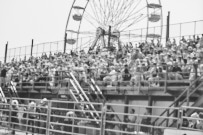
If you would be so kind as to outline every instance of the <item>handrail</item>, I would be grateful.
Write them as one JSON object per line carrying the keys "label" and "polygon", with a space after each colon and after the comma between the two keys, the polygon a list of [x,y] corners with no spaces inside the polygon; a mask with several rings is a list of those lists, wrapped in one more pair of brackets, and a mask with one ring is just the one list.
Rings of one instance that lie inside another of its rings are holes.
{"label": "handrail", "polygon": [[[72,72],[67,73],[71,76],[71,80],[70,80],[72,84],[77,91],[78,92],[77,86],[79,89],[79,94],[81,92],[84,97],[86,101],[90,103],[90,107],[91,107],[93,111],[93,113],[94,111],[98,118],[99,116],[99,115],[95,108],[91,103],[91,102],[82,88],[76,79]],[[92,113],[92,115],[94,119],[94,115]],[[77,87],[75,85],[76,83]]]}
{"label": "handrail", "polygon": [[[193,93],[188,95],[191,95],[199,89],[203,84],[203,83],[202,83],[191,92]],[[184,104],[184,102],[188,99],[186,98],[178,105],[180,106]],[[168,116],[172,116],[170,115],[174,114],[175,110],[174,110],[168,114],[166,115]],[[164,123],[167,119],[165,119],[163,120],[158,124],[160,125]],[[173,123],[170,125],[171,126]],[[167,111],[168,111],[168,110],[167,109]]]}
{"label": "handrail", "polygon": [[0,88],[0,97],[2,97],[2,99],[6,104],[7,102],[7,100],[3,91],[1,87]]}
{"label": "handrail", "polygon": [[[106,103],[106,99],[100,89],[96,84],[94,80],[91,78],[90,81],[91,83],[92,81],[93,87],[90,87],[94,89],[94,85],[95,87],[95,88],[99,93],[105,101]],[[116,117],[119,121],[120,123],[121,121],[121,120],[118,115],[115,115]],[[110,107],[111,109],[111,111],[115,112],[112,106]],[[119,125],[118,127],[121,129],[121,127]]]}
{"label": "handrail", "polygon": [[[188,87],[177,97],[173,103],[168,106],[171,107],[174,105],[175,105],[175,103],[181,99],[183,95],[187,93],[188,89],[189,91],[191,87],[197,82],[198,82],[201,77],[199,77],[191,83],[189,87]],[[164,115],[168,110],[167,108],[166,110],[161,113],[160,116]],[[155,124],[155,122],[160,118],[158,118],[156,119],[151,123]]]}

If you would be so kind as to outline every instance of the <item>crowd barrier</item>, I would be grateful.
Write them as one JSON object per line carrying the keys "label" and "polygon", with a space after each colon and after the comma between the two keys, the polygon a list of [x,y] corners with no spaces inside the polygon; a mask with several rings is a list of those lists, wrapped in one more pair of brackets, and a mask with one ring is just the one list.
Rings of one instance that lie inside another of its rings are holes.
{"label": "crowd barrier", "polygon": [[[102,103],[92,103],[97,109],[96,111],[92,111],[85,107],[90,103],[86,102],[62,101],[51,100],[47,100],[45,105],[41,105],[41,100],[33,99],[18,98],[17,101],[21,100],[24,104],[19,104],[17,109],[13,109],[11,102],[5,103],[0,103],[1,120],[0,124],[2,129],[6,132],[11,132],[15,130],[15,132],[54,135],[70,134],[71,135],[107,135],[146,135],[150,134],[157,135],[162,135],[165,129],[178,129],[194,131],[202,131],[202,129],[196,129],[185,127],[184,128],[183,119],[196,120],[200,121],[203,125],[203,119],[201,118],[186,117],[183,113],[183,110],[194,109],[203,111],[203,108],[181,107],[169,107],[148,106],[128,105],[124,104]],[[169,117],[165,116],[153,115],[153,111],[158,110],[162,110],[167,109],[171,111],[177,111],[177,116],[173,116]],[[158,126],[156,123],[152,124],[155,118],[163,119],[167,119],[169,121],[169,125],[165,124]],[[130,113],[126,113],[119,111],[112,112],[108,110],[109,106],[116,108],[123,108],[127,107]],[[31,102],[36,102],[35,111],[29,111],[29,105],[27,104]],[[115,115],[118,115],[121,119],[121,121],[115,121]],[[15,98],[6,99],[9,101],[15,100]],[[169,126],[171,123],[175,123],[173,125]],[[130,112],[133,108],[134,112]],[[91,112],[95,115],[90,115]],[[96,118],[96,113],[99,114]],[[17,115],[14,115],[16,111]]]}

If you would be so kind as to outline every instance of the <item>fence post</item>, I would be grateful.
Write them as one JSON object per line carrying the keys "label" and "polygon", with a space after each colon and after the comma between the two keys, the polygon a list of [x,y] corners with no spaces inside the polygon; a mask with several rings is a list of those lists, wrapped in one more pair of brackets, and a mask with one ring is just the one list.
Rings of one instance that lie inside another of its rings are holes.
{"label": "fence post", "polygon": [[7,55],[8,45],[8,41],[5,47],[5,52],[4,63],[6,63],[7,59]]}
{"label": "fence post", "polygon": [[181,106],[180,110],[179,114],[180,112],[179,117],[178,129],[181,129],[182,127],[183,117],[182,119],[183,115],[183,108]]}
{"label": "fence post", "polygon": [[164,85],[165,83],[164,91],[166,94],[167,90],[167,86],[168,74],[168,66],[166,64],[166,70],[165,77],[165,81]]}
{"label": "fence post", "polygon": [[50,124],[51,114],[51,109],[52,103],[49,99],[48,104],[47,114],[47,118],[46,131],[46,135],[49,135]]}
{"label": "fence post", "polygon": [[[197,80],[198,76],[198,70],[197,72],[198,64],[194,64],[193,67],[194,65],[195,73],[195,80]],[[198,81],[196,81],[195,85],[195,89],[198,85]]]}
{"label": "fence post", "polygon": [[167,109],[167,116],[166,127],[168,127],[169,123],[169,113],[170,109]]}
{"label": "fence post", "polygon": [[12,130],[11,129],[11,124],[12,126],[11,121],[11,117],[12,105],[11,106],[12,101],[12,97],[10,97],[9,112],[9,122],[8,131]]}
{"label": "fence post", "polygon": [[190,101],[189,93],[190,89],[187,90],[187,96],[186,94],[187,98],[187,106],[189,106],[189,99]]}
{"label": "fence post", "polygon": [[100,135],[105,135],[105,123],[106,115],[107,107],[105,102],[103,102],[102,107],[101,120],[101,125],[100,123],[101,127],[101,130]]}

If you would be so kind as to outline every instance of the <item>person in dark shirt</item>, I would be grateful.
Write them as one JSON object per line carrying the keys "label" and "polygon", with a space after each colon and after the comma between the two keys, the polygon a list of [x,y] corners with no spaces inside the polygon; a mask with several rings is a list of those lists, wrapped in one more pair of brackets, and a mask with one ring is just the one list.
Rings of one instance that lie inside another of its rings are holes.
{"label": "person in dark shirt", "polygon": [[123,81],[130,81],[131,77],[131,75],[128,68],[128,65],[125,65],[125,66],[122,77],[123,77]]}
{"label": "person in dark shirt", "polygon": [[1,76],[1,84],[0,84],[2,88],[5,87],[6,81],[6,75],[7,71],[6,67],[2,66],[4,67],[2,68],[0,78]]}
{"label": "person in dark shirt", "polygon": [[174,62],[174,67],[172,68],[172,72],[182,72],[182,69],[179,67],[177,62]]}

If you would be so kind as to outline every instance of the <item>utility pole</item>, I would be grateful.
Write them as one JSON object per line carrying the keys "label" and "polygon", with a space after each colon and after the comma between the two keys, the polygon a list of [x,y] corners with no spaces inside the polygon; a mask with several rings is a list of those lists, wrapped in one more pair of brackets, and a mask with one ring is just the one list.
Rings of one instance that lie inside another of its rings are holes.
{"label": "utility pole", "polygon": [[5,52],[4,63],[6,63],[7,59],[7,55],[8,45],[8,41],[5,47]]}
{"label": "utility pole", "polygon": [[34,40],[32,38],[31,47],[31,58],[33,54],[33,48]]}
{"label": "utility pole", "polygon": [[167,21],[167,25],[166,28],[167,26],[166,31],[166,42],[167,42],[170,36],[170,11],[168,12]]}
{"label": "utility pole", "polygon": [[66,47],[67,37],[67,33],[65,33],[64,42],[64,54],[66,51]]}

